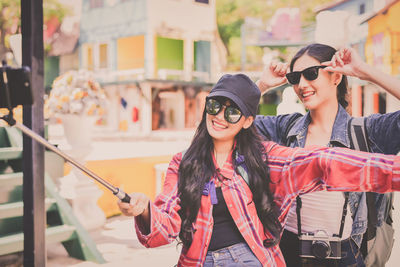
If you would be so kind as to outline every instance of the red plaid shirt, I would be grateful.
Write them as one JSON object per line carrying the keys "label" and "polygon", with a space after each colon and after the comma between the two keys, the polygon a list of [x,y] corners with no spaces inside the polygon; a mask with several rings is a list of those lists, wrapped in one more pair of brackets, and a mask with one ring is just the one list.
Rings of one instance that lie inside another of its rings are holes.
{"label": "red plaid shirt", "polygon": [[[280,211],[279,221],[284,224],[291,204],[299,194],[320,190],[351,191],[373,191],[382,193],[400,189],[400,156],[371,154],[342,148],[290,148],[278,145],[272,142],[264,143],[267,152],[271,183],[270,187],[273,194],[275,203]],[[262,224],[257,216],[255,205],[252,199],[252,194],[246,182],[234,170],[232,163],[232,155],[230,155],[222,168],[217,170],[225,179],[221,188],[228,208],[239,230],[250,248],[263,266],[286,266],[278,245],[267,249],[263,245],[263,240],[272,237],[269,232],[264,233]],[[173,242],[179,235],[181,224],[181,220],[178,214],[180,200],[177,193],[178,170],[182,155],[178,153],[173,158],[167,171],[163,191],[151,205],[151,223],[149,235],[142,235],[140,223],[137,219],[136,228],[137,235],[141,243],[148,247],[156,247]],[[192,245],[187,249],[183,247],[178,266],[202,266],[205,259],[213,228],[212,204],[209,196],[202,195],[201,206],[196,220],[193,225],[195,230]]]}

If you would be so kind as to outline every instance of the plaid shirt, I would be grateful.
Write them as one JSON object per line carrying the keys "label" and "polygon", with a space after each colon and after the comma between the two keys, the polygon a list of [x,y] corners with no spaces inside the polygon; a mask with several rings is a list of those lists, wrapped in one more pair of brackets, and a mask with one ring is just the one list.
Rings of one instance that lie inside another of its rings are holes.
{"label": "plaid shirt", "polygon": [[[381,193],[400,189],[400,156],[371,154],[342,148],[290,148],[278,145],[272,142],[265,142],[271,182],[270,186],[274,201],[280,211],[279,221],[284,224],[290,207],[297,195],[320,190],[351,191],[373,191]],[[263,245],[263,240],[273,237],[268,231],[264,232],[262,224],[257,216],[256,208],[252,198],[252,194],[246,182],[234,170],[231,154],[222,168],[216,170],[225,178],[222,188],[223,195],[233,219],[248,245],[263,266],[286,266],[278,245],[266,249]],[[178,214],[180,200],[177,193],[178,170],[182,156],[179,152],[173,158],[167,171],[163,191],[150,206],[151,218],[150,233],[146,235],[142,234],[143,229],[140,224],[140,220],[136,219],[136,232],[141,243],[148,247],[156,247],[173,242],[179,236],[181,220]],[[179,259],[178,266],[202,266],[205,259],[213,228],[212,204],[209,196],[202,195],[201,206],[196,220],[193,225],[195,231],[192,244],[189,248],[183,248]]]}

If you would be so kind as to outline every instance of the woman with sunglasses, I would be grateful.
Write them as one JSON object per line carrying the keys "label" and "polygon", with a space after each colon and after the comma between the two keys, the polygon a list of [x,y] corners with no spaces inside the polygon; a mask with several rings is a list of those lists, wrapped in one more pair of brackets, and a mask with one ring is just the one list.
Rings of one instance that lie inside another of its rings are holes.
{"label": "woman with sunglasses", "polygon": [[257,86],[246,75],[224,75],[215,85],[206,99],[205,110],[192,142],[187,150],[174,156],[168,168],[162,193],[152,202],[142,193],[131,193],[131,203],[117,203],[123,214],[135,217],[135,227],[139,241],[147,247],[156,247],[170,243],[178,238],[182,246],[178,266],[237,266],[286,266],[278,245],[282,228],[290,205],[298,194],[329,188],[329,190],[370,190],[382,192],[390,190],[400,190],[400,157],[372,154],[337,148],[321,148],[305,149],[284,147],[271,142],[262,142],[253,124],[261,94]]}
{"label": "woman with sunglasses", "polygon": [[[312,44],[300,49],[291,61],[290,66],[284,63],[275,63],[265,70],[257,84],[264,93],[270,88],[289,82],[304,105],[309,110],[306,115],[296,114],[291,114],[280,116],[258,116],[255,123],[260,133],[268,139],[290,147],[307,147],[311,145],[327,146],[331,147],[336,146],[350,148],[348,122],[352,118],[346,111],[347,79],[345,75],[351,75],[377,84],[393,95],[400,99],[400,81],[366,64],[352,48],[347,48],[337,51],[332,47],[321,44]],[[280,245],[285,259],[288,266],[362,266],[366,266],[360,251],[363,235],[367,228],[367,209],[365,193],[354,192],[349,194],[349,211],[345,219],[343,231],[341,238],[342,259],[329,259],[321,260],[314,258],[300,258],[299,228],[304,233],[314,233],[320,230],[327,232],[330,236],[338,234],[344,209],[345,197],[343,193],[323,191],[301,196],[301,208],[296,211],[296,201],[291,207]],[[374,114],[366,118],[366,131],[371,152],[389,154],[397,154],[400,149],[400,111],[387,114]],[[378,225],[382,225],[387,195],[377,195],[377,203],[383,203],[378,209]],[[298,227],[298,214],[300,214],[301,227]]]}

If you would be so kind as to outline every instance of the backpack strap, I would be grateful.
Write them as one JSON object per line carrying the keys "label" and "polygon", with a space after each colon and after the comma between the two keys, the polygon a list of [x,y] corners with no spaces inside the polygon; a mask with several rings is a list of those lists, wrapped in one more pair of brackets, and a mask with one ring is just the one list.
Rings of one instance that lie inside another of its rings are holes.
{"label": "backpack strap", "polygon": [[[349,121],[348,127],[349,127],[350,146],[354,149],[359,151],[370,152],[370,149],[368,144],[365,124],[367,120],[363,117],[352,117]],[[375,194],[368,192],[366,194],[366,198],[368,210],[368,223],[367,232],[368,240],[372,239],[376,234],[376,226],[378,222],[377,219],[377,213],[375,205]]]}
{"label": "backpack strap", "polygon": [[350,142],[350,147],[354,149],[359,151],[370,152],[370,150],[367,139],[366,126],[366,119],[363,117],[352,117],[349,121],[348,126]]}

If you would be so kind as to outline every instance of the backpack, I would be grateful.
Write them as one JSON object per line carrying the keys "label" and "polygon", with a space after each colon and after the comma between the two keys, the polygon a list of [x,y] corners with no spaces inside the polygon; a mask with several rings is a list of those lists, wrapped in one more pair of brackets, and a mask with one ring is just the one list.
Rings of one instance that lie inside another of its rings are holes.
{"label": "backpack", "polygon": [[[368,213],[368,226],[363,238],[360,250],[364,257],[364,260],[367,267],[371,266],[378,267],[384,266],[390,257],[394,242],[394,230],[392,225],[393,193],[385,193],[382,200],[386,202],[386,208],[384,214],[384,220],[381,226],[377,227],[378,218],[375,204],[377,193],[366,192],[366,197]],[[366,123],[366,119],[362,117],[358,117],[350,119],[348,126],[351,148],[361,151],[370,152],[365,124]]]}

